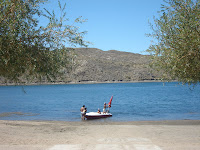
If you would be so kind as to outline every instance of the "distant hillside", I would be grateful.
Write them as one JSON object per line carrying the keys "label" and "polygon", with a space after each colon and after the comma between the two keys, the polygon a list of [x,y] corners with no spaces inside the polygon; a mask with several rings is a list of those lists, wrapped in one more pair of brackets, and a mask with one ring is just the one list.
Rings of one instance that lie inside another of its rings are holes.
{"label": "distant hillside", "polygon": [[126,52],[122,52],[114,50],[107,51],[103,51],[99,49],[93,48],[76,48],[75,47],[74,52],[77,56],[75,61],[76,63],[75,67],[71,70],[73,71],[68,74],[66,74],[66,78],[64,79],[68,79],[68,82],[88,82],[92,81],[99,82],[104,82],[133,81],[154,80],[159,79],[160,75],[154,71],[153,73],[149,68],[148,65],[150,61],[150,56],[137,54]]}
{"label": "distant hillside", "polygon": [[[146,55],[137,54],[126,52],[122,52],[114,50],[107,51],[103,51],[99,49],[93,48],[75,48],[73,51],[73,55],[75,54],[75,58],[72,65],[71,69],[64,69],[65,73],[63,77],[55,81],[49,82],[51,83],[82,83],[87,82],[85,83],[92,82],[125,82],[138,81],[151,80],[155,80],[159,79],[161,75],[156,72],[151,70],[148,66],[150,60],[150,56]],[[42,82],[35,80],[31,81],[31,83],[24,80],[24,83],[29,84],[35,84],[40,83],[45,84],[49,84],[48,80],[43,79]],[[0,84],[4,84],[4,80],[0,78]]]}

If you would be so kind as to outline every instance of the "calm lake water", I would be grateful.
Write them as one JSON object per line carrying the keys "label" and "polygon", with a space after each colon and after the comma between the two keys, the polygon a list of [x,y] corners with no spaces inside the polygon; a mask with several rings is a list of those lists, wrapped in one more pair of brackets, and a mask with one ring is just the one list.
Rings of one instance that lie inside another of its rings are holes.
{"label": "calm lake water", "polygon": [[191,89],[187,86],[178,85],[178,83],[174,82],[164,84],[161,82],[155,82],[151,83],[127,83],[93,84],[81,84],[59,85],[19,86],[0,86],[0,120],[46,120],[81,121],[80,116],[80,108],[83,104],[87,106],[88,112],[93,111],[97,111],[98,108],[103,109],[103,104],[104,102],[108,103],[111,96],[113,95],[113,100],[111,110],[113,117],[104,119],[96,120],[99,121],[127,121],[150,120],[184,120],[182,119],[200,120],[200,87],[199,85]]}

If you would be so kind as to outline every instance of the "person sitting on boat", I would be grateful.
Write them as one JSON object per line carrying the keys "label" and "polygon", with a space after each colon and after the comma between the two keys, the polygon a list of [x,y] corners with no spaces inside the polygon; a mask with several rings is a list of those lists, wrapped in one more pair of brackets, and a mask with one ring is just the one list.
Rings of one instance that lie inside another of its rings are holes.
{"label": "person sitting on boat", "polygon": [[98,109],[97,113],[101,114],[101,112],[99,108]]}
{"label": "person sitting on boat", "polygon": [[84,120],[85,120],[85,117],[87,109],[85,109],[85,105],[83,105],[80,110],[81,112],[81,119]]}
{"label": "person sitting on boat", "polygon": [[104,101],[104,103],[103,114],[106,114],[107,110],[106,111],[107,105]]}

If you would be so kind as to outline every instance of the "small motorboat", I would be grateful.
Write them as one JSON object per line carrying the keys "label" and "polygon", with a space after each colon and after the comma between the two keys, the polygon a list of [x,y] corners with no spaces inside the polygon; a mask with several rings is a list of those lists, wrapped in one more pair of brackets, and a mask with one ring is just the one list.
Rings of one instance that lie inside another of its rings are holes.
{"label": "small motorboat", "polygon": [[85,114],[87,115],[85,117],[88,119],[97,119],[111,117],[112,115],[112,114],[107,112],[107,113],[100,112],[102,113],[94,112],[90,112]]}
{"label": "small motorboat", "polygon": [[112,96],[108,104],[108,110],[105,112],[99,112],[101,113],[97,112],[90,112],[86,113],[85,118],[90,119],[98,119],[103,118],[112,117],[112,115],[109,111],[110,106],[111,108],[111,104],[113,97],[114,96]]}

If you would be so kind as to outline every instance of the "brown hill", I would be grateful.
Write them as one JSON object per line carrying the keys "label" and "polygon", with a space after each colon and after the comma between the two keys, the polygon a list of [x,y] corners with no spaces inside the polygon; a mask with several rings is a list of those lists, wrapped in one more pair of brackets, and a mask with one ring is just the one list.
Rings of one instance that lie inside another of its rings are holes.
{"label": "brown hill", "polygon": [[149,69],[148,65],[150,61],[150,56],[146,55],[137,54],[126,52],[122,52],[114,50],[107,51],[103,51],[99,49],[93,48],[76,48],[75,47],[74,52],[76,55],[75,64],[71,72],[65,75],[66,82],[93,82],[91,81],[98,82],[115,82],[122,81],[126,82],[129,81],[133,81],[154,80],[159,79],[160,75],[156,72]]}

